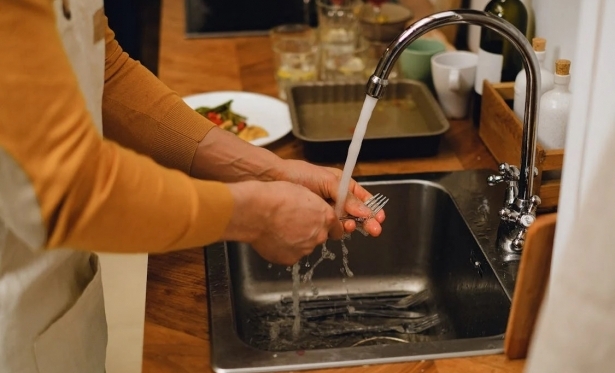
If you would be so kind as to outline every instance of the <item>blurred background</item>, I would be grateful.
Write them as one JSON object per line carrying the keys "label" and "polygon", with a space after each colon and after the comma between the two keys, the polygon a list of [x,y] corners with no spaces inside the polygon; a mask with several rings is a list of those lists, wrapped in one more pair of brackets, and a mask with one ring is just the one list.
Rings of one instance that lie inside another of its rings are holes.
{"label": "blurred background", "polygon": [[124,50],[133,58],[138,60],[146,67],[155,74],[157,74],[160,18],[161,0],[104,0],[105,12],[109,21],[109,26],[116,32],[116,38]]}

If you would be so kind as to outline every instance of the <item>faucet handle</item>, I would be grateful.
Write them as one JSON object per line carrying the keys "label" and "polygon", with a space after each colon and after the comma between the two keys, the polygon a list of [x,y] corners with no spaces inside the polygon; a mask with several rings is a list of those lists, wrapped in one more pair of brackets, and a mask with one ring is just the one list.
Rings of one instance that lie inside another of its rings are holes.
{"label": "faucet handle", "polygon": [[525,209],[520,211],[516,211],[506,207],[501,209],[499,213],[502,220],[516,224],[519,228],[519,229],[515,237],[511,242],[511,249],[518,251],[522,250],[525,240],[527,229],[533,224],[536,219],[536,211],[541,202],[540,196],[535,195],[531,197]]}
{"label": "faucet handle", "polygon": [[531,197],[531,198],[527,206],[520,211],[516,211],[508,207],[502,208],[499,212],[501,219],[508,222],[517,223],[522,227],[526,229],[535,221],[536,217],[536,213],[537,209],[541,202],[540,196],[535,195]]}
{"label": "faucet handle", "polygon": [[487,179],[489,185],[492,186],[502,182],[518,182],[520,175],[520,171],[516,166],[512,166],[507,163],[500,163],[498,170],[500,175],[490,175]]}
{"label": "faucet handle", "polygon": [[503,182],[508,183],[506,188],[505,199],[505,205],[511,205],[517,197],[518,191],[518,182],[520,178],[520,172],[518,168],[507,163],[501,163],[499,166],[499,175],[490,175],[487,179],[488,184],[490,187]]}
{"label": "faucet handle", "polygon": [[538,207],[541,203],[542,202],[540,197],[537,195],[533,195],[530,199],[530,201],[528,207],[528,213],[535,215]]}

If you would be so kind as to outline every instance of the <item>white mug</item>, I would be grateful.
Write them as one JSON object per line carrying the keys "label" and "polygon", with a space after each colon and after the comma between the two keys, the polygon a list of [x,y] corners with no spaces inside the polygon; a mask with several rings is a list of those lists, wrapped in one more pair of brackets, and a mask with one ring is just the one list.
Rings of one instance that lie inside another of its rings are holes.
{"label": "white mug", "polygon": [[470,94],[473,89],[478,59],[477,54],[466,51],[446,51],[435,55],[431,59],[431,68],[434,87],[440,104],[446,117],[450,119],[460,119],[466,117],[468,110]]}

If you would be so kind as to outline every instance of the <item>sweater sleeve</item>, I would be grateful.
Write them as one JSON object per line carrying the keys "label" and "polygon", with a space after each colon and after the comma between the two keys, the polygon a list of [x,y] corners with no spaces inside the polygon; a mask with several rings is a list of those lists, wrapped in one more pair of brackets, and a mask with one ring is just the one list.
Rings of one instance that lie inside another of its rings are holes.
{"label": "sweater sleeve", "polygon": [[103,130],[105,137],[113,140],[140,153],[148,155],[160,164],[189,173],[193,158],[198,144],[214,125],[183,102],[180,96],[170,89],[141,64],[128,56],[115,39],[113,31],[107,27],[105,38],[106,45],[105,74],[105,84],[103,98]]}
{"label": "sweater sleeve", "polygon": [[[0,190],[0,216],[19,237],[31,231],[31,223],[39,221],[45,233],[37,240],[26,240],[33,249],[65,247],[91,251],[131,252],[160,252],[203,245],[218,240],[230,220],[233,202],[229,188],[225,184],[192,179],[183,172],[162,167],[148,157],[138,154],[100,136],[94,126],[56,28],[54,13],[49,0],[0,0],[0,50],[6,51],[0,59],[0,174],[25,175],[21,177],[3,178]],[[182,123],[181,111],[168,92],[168,108],[160,123]],[[180,136],[195,142],[206,133],[206,128],[190,130],[190,123]],[[179,168],[186,167],[182,155],[162,161]],[[110,79],[121,78],[116,74],[111,74]]]}

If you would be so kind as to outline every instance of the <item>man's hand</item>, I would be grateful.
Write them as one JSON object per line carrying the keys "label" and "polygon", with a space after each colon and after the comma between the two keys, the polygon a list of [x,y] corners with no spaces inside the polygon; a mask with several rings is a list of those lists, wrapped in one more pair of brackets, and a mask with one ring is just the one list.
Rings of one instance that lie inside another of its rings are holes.
{"label": "man's hand", "polygon": [[[293,264],[329,237],[338,240],[344,231],[351,232],[356,228],[356,222],[349,220],[340,223],[331,205],[339,199],[337,193],[342,170],[319,166],[296,160],[284,160],[265,148],[257,147],[224,130],[213,128],[199,145],[194,158],[191,171],[193,177],[217,180],[229,183],[235,200],[233,217],[223,238],[251,243],[259,254],[272,262],[284,264]],[[351,179],[344,207],[347,213],[360,217],[368,217],[372,212],[362,203],[372,195],[355,181]],[[373,219],[369,219],[363,227],[371,236],[378,236],[382,230],[381,224],[386,216],[382,209]]]}
{"label": "man's hand", "polygon": [[[304,186],[320,196],[324,199],[335,201],[339,200],[338,191],[338,186],[343,171],[335,168],[318,166],[303,161],[293,160],[283,160],[278,167],[278,173],[275,179],[289,181]],[[368,217],[372,211],[364,205],[363,201],[369,199],[372,195],[352,178],[349,185],[349,192],[346,198],[345,207],[345,211],[355,216],[362,217]],[[381,224],[385,218],[384,209],[376,214],[375,219],[369,219],[365,224],[364,228],[371,236],[379,236],[382,230]],[[356,227],[354,220],[348,220],[344,222],[344,229],[348,232],[352,232]]]}
{"label": "man's hand", "polygon": [[291,265],[312,252],[314,248],[326,241],[328,237],[340,239],[343,232],[342,226],[332,207],[319,196],[302,186],[283,181],[267,182],[247,181],[229,185],[233,195],[234,203],[232,218],[222,239],[229,240],[247,242],[265,259],[273,263]]}

